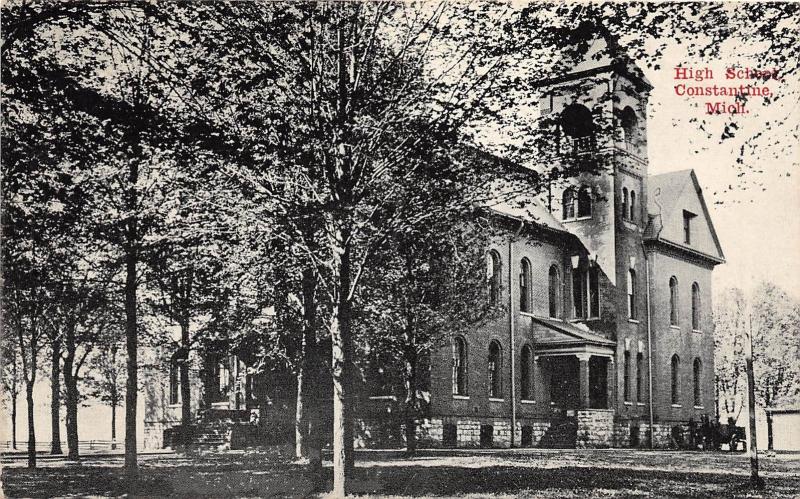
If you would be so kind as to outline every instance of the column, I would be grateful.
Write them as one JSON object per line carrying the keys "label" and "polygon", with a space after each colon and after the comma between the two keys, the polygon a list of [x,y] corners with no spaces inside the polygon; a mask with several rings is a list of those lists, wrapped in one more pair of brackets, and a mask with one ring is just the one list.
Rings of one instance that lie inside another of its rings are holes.
{"label": "column", "polygon": [[614,389],[616,385],[616,368],[615,363],[613,357],[609,357],[607,360],[607,376],[606,380],[607,388],[607,409],[614,409],[616,400],[614,395],[615,391]]}
{"label": "column", "polygon": [[589,367],[590,354],[586,353],[576,354],[579,361],[579,384],[580,404],[580,408],[583,409],[589,408],[590,404],[590,390]]}

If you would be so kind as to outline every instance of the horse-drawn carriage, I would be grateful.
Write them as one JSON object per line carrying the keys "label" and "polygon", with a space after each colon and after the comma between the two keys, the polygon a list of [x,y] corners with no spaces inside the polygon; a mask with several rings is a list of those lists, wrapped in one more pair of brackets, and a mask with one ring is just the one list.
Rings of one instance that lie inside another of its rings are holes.
{"label": "horse-drawn carriage", "polygon": [[719,424],[717,420],[712,421],[707,416],[703,416],[699,424],[695,423],[692,419],[689,423],[690,435],[690,440],[688,443],[690,448],[706,450],[721,450],[723,445],[727,445],[729,451],[742,451],[746,450],[746,439],[745,428],[740,426],[736,426],[733,418],[728,418],[728,424]]}

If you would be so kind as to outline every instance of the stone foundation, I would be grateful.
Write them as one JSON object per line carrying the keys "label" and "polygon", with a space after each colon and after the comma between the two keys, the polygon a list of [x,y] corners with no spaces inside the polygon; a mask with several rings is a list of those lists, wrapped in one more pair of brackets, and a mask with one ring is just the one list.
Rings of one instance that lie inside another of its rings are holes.
{"label": "stone foundation", "polygon": [[615,442],[615,438],[614,411],[609,409],[588,409],[577,411],[577,437],[576,446],[579,448],[603,448],[612,447]]}
{"label": "stone foundation", "polygon": [[480,438],[481,422],[476,420],[460,420],[456,422],[457,430],[457,447],[480,447]]}

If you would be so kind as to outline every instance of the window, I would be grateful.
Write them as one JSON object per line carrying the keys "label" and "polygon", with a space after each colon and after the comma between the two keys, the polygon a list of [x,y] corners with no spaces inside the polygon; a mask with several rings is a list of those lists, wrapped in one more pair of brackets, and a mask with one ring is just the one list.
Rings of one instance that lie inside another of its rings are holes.
{"label": "window", "polygon": [[576,199],[575,192],[573,188],[567,188],[564,192],[562,196],[562,218],[565,220],[575,218],[575,203]]}
{"label": "window", "polygon": [[571,144],[573,153],[580,153],[593,150],[595,146],[595,138],[594,140],[595,127],[593,121],[592,112],[586,107],[580,104],[571,104],[564,109],[561,114],[561,128]]}
{"label": "window", "polygon": [[628,316],[631,320],[636,318],[636,275],[634,270],[630,269],[628,273],[627,280],[627,294]]}
{"label": "window", "polygon": [[621,210],[623,219],[626,219],[628,215],[629,198],[628,189],[623,187],[622,192],[623,196],[622,197],[622,205]]}
{"label": "window", "polygon": [[230,381],[230,373],[227,361],[223,360],[224,361],[219,362],[218,369],[219,391],[220,394],[224,394],[228,392]]}
{"label": "window", "polygon": [[623,392],[625,401],[630,401],[630,368],[631,358],[630,351],[626,350],[624,353],[623,380]]}
{"label": "window", "polygon": [[585,187],[578,190],[578,200],[577,217],[588,217],[592,215],[591,194],[589,188]]}
{"label": "window", "polygon": [[530,294],[531,290],[530,284],[531,280],[531,266],[529,261],[527,258],[523,258],[520,265],[519,286],[520,311],[525,312],[531,312],[531,298]]}
{"label": "window", "polygon": [[678,284],[677,277],[671,277],[669,282],[670,296],[670,325],[674,326],[678,326]]}
{"label": "window", "polygon": [[636,359],[636,399],[638,403],[643,401],[642,393],[643,395],[643,352],[638,352]]}
{"label": "window", "polygon": [[584,297],[584,279],[583,272],[579,269],[572,269],[573,311],[573,318],[585,318]]}
{"label": "window", "polygon": [[622,111],[620,116],[624,143],[627,151],[635,151],[636,146],[638,129],[637,124],[638,120],[635,111],[630,106],[626,106]]}
{"label": "window", "polygon": [[500,258],[497,252],[493,251],[490,251],[487,256],[487,283],[490,305],[494,306],[499,303],[500,296],[501,273]]}
{"label": "window", "polygon": [[693,394],[694,406],[702,406],[702,392],[701,388],[702,366],[701,360],[698,358],[696,358],[693,365]]}
{"label": "window", "polygon": [[696,215],[690,212],[683,210],[683,220],[684,244],[691,244],[691,221]]}
{"label": "window", "polygon": [[679,395],[679,366],[680,362],[679,358],[677,354],[674,354],[671,360],[671,403],[674,405],[678,405],[680,400]]}
{"label": "window", "polygon": [[635,222],[637,218],[636,215],[636,196],[635,191],[631,190],[630,195],[630,214],[629,218],[630,220]]}
{"label": "window", "polygon": [[452,378],[452,390],[454,395],[467,396],[467,346],[464,337],[455,337],[452,350],[453,354],[452,363],[453,367]]}
{"label": "window", "polygon": [[552,265],[549,270],[549,287],[548,291],[549,305],[549,316],[552,318],[558,318],[559,316],[560,279],[559,272],[556,266]]}
{"label": "window", "polygon": [[692,286],[692,308],[691,312],[692,318],[692,328],[695,332],[700,330],[700,292],[699,285],[695,282]]}
{"label": "window", "polygon": [[532,363],[533,357],[531,345],[524,345],[522,351],[520,358],[521,392],[522,400],[533,400],[534,398],[533,394]]}
{"label": "window", "polygon": [[173,405],[181,403],[180,382],[180,369],[177,361],[174,360],[170,362],[169,381],[169,404]]}
{"label": "window", "polygon": [[573,269],[573,304],[574,318],[595,318],[599,317],[599,272],[598,267],[593,266],[588,269]]}
{"label": "window", "polygon": [[501,352],[499,343],[496,341],[492,341],[489,346],[488,367],[488,374],[489,398],[502,398],[501,383]]}

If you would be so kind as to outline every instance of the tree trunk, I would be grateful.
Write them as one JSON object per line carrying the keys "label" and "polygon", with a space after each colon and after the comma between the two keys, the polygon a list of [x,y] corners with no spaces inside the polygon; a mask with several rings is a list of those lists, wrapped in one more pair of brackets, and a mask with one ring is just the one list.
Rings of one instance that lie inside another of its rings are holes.
{"label": "tree trunk", "polygon": [[13,450],[17,450],[17,393],[15,389],[11,395],[11,400],[12,408],[11,412],[12,434],[12,446]]}
{"label": "tree trunk", "polygon": [[125,306],[126,318],[127,375],[126,385],[125,404],[125,472],[128,478],[134,478],[138,475],[136,422],[137,410],[137,373],[138,368],[137,351],[138,347],[136,297],[137,290],[136,275],[137,258],[134,248],[128,246],[126,258]]}
{"label": "tree trunk", "polygon": [[61,403],[60,398],[60,374],[61,339],[54,339],[52,343],[51,376],[51,454],[56,455],[62,455],[60,432],[60,407]]}
{"label": "tree trunk", "polygon": [[[409,455],[414,455],[416,451],[416,428],[417,406],[416,394],[417,390],[416,369],[416,347],[413,343],[406,348],[405,371],[406,398],[405,409],[405,419],[406,453]],[[409,341],[408,336],[406,341]]]}
{"label": "tree trunk", "polygon": [[78,403],[78,392],[74,366],[76,351],[75,324],[71,321],[67,323],[65,330],[65,346],[66,354],[64,358],[63,372],[66,395],[66,428],[67,434],[68,456],[68,460],[79,460],[79,455],[77,421]]}
{"label": "tree trunk", "polygon": [[[77,379],[72,369],[73,359],[68,362],[65,358],[65,368],[64,373],[66,393],[66,422],[68,453],[68,459],[76,461],[80,459],[79,450],[78,422],[78,396]],[[69,372],[66,368],[69,363]]]}
{"label": "tree trunk", "polygon": [[111,413],[111,448],[116,450],[116,413],[117,403],[114,396],[112,396]]}
{"label": "tree trunk", "polygon": [[352,361],[351,312],[351,303],[348,295],[350,290],[350,250],[347,235],[337,230],[336,244],[333,249],[337,281],[336,303],[331,318],[330,328],[332,345],[333,417],[333,472],[334,478],[332,494],[335,497],[345,497],[347,490],[347,481],[353,466],[353,445],[351,378],[350,374]]}
{"label": "tree trunk", "polygon": [[[139,238],[137,213],[138,205],[137,185],[138,179],[138,159],[143,151],[134,141],[132,158],[129,164],[129,172],[127,188],[125,199],[125,206],[129,213],[125,233],[125,241],[123,245],[125,260],[125,272],[124,299],[126,319],[125,325],[127,357],[126,362],[127,372],[125,402],[125,453],[124,466],[126,476],[130,479],[134,479],[138,476],[136,423],[137,415],[138,375],[138,333],[137,310],[137,271]],[[131,141],[139,140],[136,134],[132,133]]]}
{"label": "tree trunk", "polygon": [[297,386],[295,428],[295,458],[309,458],[310,433],[309,414],[312,410],[309,406],[315,398],[311,396],[315,380],[311,379],[314,366],[312,362],[313,352],[316,347],[316,302],[315,298],[316,284],[316,279],[313,269],[304,269],[302,275],[303,325],[300,366],[297,375]]}
{"label": "tree trunk", "polygon": [[773,416],[772,412],[768,411],[766,413],[767,433],[768,441],[767,446],[768,450],[774,450],[773,422]]}
{"label": "tree trunk", "polygon": [[34,401],[33,392],[35,379],[26,383],[26,398],[27,406],[28,428],[28,449],[27,447],[28,468],[32,469],[36,468],[36,442],[34,416]]}
{"label": "tree trunk", "polygon": [[180,373],[181,405],[181,420],[184,431],[188,437],[189,428],[192,422],[191,413],[191,393],[189,375],[189,327],[188,321],[181,324],[181,343],[186,352],[186,356],[179,368]]}

